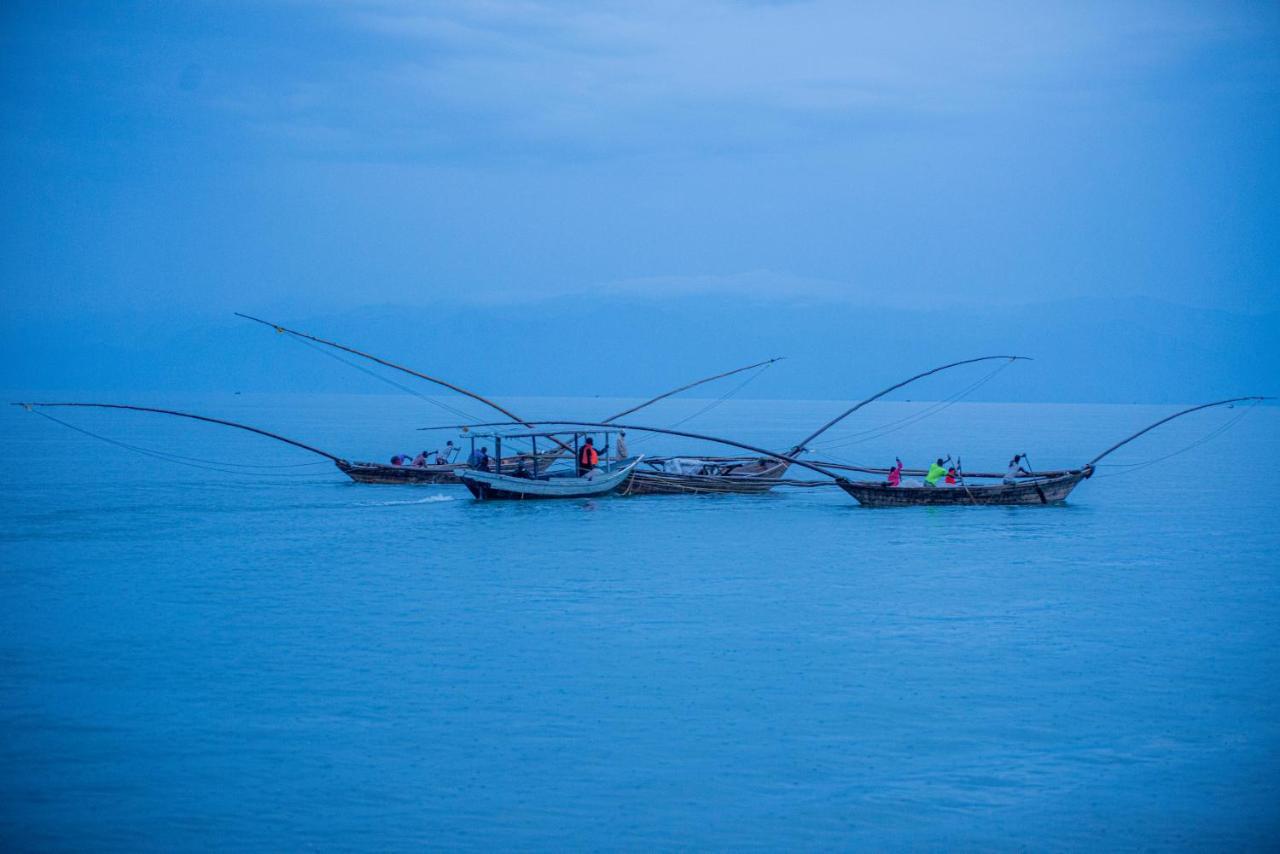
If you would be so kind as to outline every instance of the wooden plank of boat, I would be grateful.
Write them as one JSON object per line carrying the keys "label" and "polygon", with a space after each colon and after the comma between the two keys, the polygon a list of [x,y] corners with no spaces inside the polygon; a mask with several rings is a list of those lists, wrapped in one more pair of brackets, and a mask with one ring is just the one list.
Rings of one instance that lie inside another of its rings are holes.
{"label": "wooden plank of boat", "polygon": [[569,474],[552,474],[548,476],[523,478],[498,473],[459,468],[456,475],[477,500],[532,500],[589,498],[605,496],[617,490],[628,478],[641,457],[635,456],[611,464],[606,468],[599,468],[584,476]]}

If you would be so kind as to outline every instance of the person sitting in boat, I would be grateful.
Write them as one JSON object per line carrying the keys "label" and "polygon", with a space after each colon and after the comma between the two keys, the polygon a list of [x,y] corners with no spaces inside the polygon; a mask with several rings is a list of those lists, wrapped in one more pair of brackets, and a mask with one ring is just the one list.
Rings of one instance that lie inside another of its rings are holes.
{"label": "person sitting in boat", "polygon": [[895,458],[895,466],[890,469],[887,478],[887,486],[894,487],[900,486],[901,480],[901,475],[903,468],[903,464],[900,458]]}
{"label": "person sitting in boat", "polygon": [[948,468],[945,476],[944,483],[948,485],[957,485],[957,468],[953,466]]}
{"label": "person sitting in boat", "polygon": [[1031,472],[1025,470],[1021,464],[1024,458],[1022,454],[1016,454],[1011,460],[1007,471],[1003,478],[1002,482],[1006,485],[1012,485],[1017,483],[1017,477],[1031,475]]}
{"label": "person sitting in boat", "polygon": [[526,479],[533,479],[533,476],[527,467],[527,458],[522,456],[519,460],[518,467],[513,476],[517,478]]}
{"label": "person sitting in boat", "polygon": [[396,466],[405,466],[410,464],[411,459],[410,455],[404,454],[396,454],[391,459],[391,465]]}
{"label": "person sitting in boat", "polygon": [[435,461],[437,465],[445,465],[451,462],[458,449],[451,440],[448,440],[444,449],[436,452],[436,456]]}
{"label": "person sitting in boat", "polygon": [[490,459],[487,450],[487,446],[483,446],[477,451],[473,452],[469,460],[469,464],[471,468],[482,471],[490,471]]}
{"label": "person sitting in boat", "polygon": [[414,467],[424,468],[428,463],[428,452],[424,450],[417,456],[413,459],[411,465]]}
{"label": "person sitting in boat", "polygon": [[[594,446],[593,437],[587,437],[578,452],[577,461],[577,473],[579,477],[584,476],[599,465],[600,454]],[[606,445],[603,452],[608,454],[608,446]]]}
{"label": "person sitting in boat", "polygon": [[928,472],[924,480],[925,487],[937,487],[938,482],[946,475],[947,471],[944,465],[944,459],[938,458],[935,463],[930,465]]}

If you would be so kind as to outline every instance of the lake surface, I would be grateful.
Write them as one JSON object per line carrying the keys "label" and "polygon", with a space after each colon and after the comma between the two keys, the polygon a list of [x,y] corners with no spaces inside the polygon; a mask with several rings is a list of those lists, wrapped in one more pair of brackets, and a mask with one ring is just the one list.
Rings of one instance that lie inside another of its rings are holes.
{"label": "lake surface", "polygon": [[[782,490],[766,496],[659,497],[523,504],[476,504],[461,487],[352,485],[329,464],[243,433],[150,415],[56,410],[56,417],[116,440],[208,461],[197,469],[139,455],[14,408],[0,415],[7,478],[0,524],[0,836],[7,850],[370,849],[933,848],[1274,849],[1280,836],[1280,484],[1280,409],[1259,408],[1217,438],[1147,469],[1104,468],[1062,507],[867,510],[835,489]],[[969,470],[998,469],[1017,450],[1042,469],[1078,464],[1174,407],[960,404],[877,439],[874,428],[922,413],[926,405],[901,402],[870,406],[830,438],[844,460],[882,465],[959,453]],[[250,422],[358,459],[431,449],[453,434],[413,431],[457,417],[409,396],[237,396],[133,399]],[[842,408],[834,401],[730,401],[685,424],[686,428],[784,448]],[[1194,442],[1242,411],[1216,410],[1169,424],[1106,461],[1125,464],[1154,459]],[[625,401],[531,399],[506,401],[521,414],[599,418]],[[699,411],[706,401],[671,401],[632,420],[666,426]],[[712,450],[708,446],[632,435],[632,451]],[[226,462],[290,468],[235,469]]]}

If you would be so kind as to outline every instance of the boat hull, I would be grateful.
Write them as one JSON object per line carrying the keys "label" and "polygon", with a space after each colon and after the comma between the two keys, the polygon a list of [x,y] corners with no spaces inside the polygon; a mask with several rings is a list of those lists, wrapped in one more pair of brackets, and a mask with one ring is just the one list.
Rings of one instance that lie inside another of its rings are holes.
{"label": "boat hull", "polygon": [[838,485],[862,505],[876,507],[898,507],[905,506],[1044,505],[1063,502],[1080,481],[1088,477],[1092,472],[1087,470],[1056,477],[1025,481],[1014,484],[927,487],[921,486],[902,486],[892,487],[882,482],[839,480]]}
{"label": "boat hull", "polygon": [[[406,465],[396,466],[384,463],[364,462],[350,462],[343,460],[335,464],[355,482],[377,484],[459,484],[463,482],[457,477],[458,463],[440,465],[416,466]],[[517,470],[521,457],[505,457],[502,462],[502,472],[513,472]],[[558,458],[557,453],[539,455],[539,467],[548,466]]]}
{"label": "boat hull", "polygon": [[758,494],[771,490],[786,472],[789,466],[787,462],[776,462],[750,474],[707,475],[695,474],[683,474],[655,471],[635,471],[619,492],[623,495],[732,494]]}
{"label": "boat hull", "polygon": [[351,462],[341,461],[335,465],[355,482],[375,484],[456,484],[461,483],[455,473],[456,466],[452,465],[416,467],[412,466],[396,466],[385,464],[366,462]]}
{"label": "boat hull", "polygon": [[609,470],[600,471],[590,477],[561,476],[533,479],[481,471],[458,469],[457,476],[477,500],[485,501],[502,500],[537,500],[594,498],[606,496],[617,491],[629,478],[638,458],[634,458],[617,464]]}

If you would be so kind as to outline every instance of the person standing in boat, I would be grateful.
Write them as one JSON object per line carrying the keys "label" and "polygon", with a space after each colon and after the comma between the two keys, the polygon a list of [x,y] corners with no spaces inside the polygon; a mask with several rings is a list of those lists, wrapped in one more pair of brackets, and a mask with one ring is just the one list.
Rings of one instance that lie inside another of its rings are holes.
{"label": "person standing in boat", "polygon": [[1006,485],[1014,485],[1017,481],[1017,477],[1022,476],[1028,476],[1032,473],[1025,470],[1021,464],[1024,458],[1022,454],[1016,454],[1011,460],[1007,471],[1002,482]]}
{"label": "person standing in boat", "polygon": [[[590,471],[598,466],[600,458],[600,453],[594,446],[594,441],[592,437],[587,437],[577,453],[577,473],[579,477],[587,475]],[[604,449],[604,454],[609,453],[607,444]]]}
{"label": "person standing in boat", "polygon": [[890,469],[887,479],[887,485],[891,487],[898,487],[901,483],[901,475],[903,468],[903,464],[900,458],[895,458],[895,466]]}
{"label": "person standing in boat", "polygon": [[945,477],[947,473],[943,458],[938,458],[935,463],[931,464],[923,483],[927,487],[937,487],[938,481]]}
{"label": "person standing in boat", "polygon": [[616,442],[616,447],[617,457],[620,459],[624,459],[628,457],[628,452],[625,431],[619,433]]}
{"label": "person standing in boat", "polygon": [[471,468],[482,471],[490,471],[490,459],[487,450],[487,446],[483,446],[477,451],[473,452],[468,462]]}

